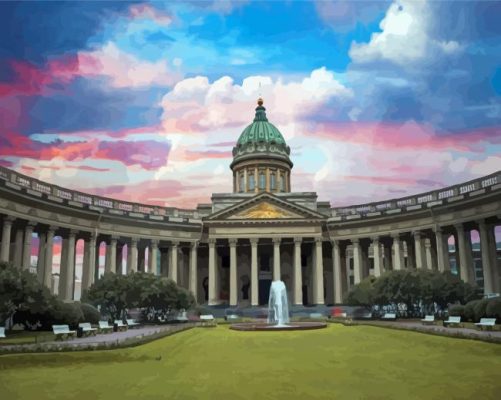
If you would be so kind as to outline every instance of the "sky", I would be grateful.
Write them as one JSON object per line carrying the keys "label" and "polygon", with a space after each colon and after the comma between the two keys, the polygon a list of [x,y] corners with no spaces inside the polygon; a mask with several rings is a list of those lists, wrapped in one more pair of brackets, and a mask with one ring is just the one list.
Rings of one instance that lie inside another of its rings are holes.
{"label": "sky", "polygon": [[253,120],[257,97],[263,97],[269,121],[277,126],[291,148],[293,191],[316,191],[319,198],[335,207],[401,197],[467,181],[501,170],[501,1],[343,1],[332,2],[321,1],[91,2],[0,2],[0,165],[48,182],[94,194],[142,203],[189,208],[210,201],[211,193],[232,192],[231,151],[241,132]]}

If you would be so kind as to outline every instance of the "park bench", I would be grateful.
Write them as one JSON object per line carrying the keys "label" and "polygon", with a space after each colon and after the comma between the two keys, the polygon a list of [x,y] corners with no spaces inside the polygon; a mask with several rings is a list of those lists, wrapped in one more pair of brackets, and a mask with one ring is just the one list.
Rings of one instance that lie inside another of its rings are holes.
{"label": "park bench", "polygon": [[396,314],[394,313],[386,313],[380,318],[383,320],[396,320]]}
{"label": "park bench", "polygon": [[117,331],[126,331],[128,329],[128,325],[124,324],[122,320],[116,320],[115,319],[114,324],[117,328]]}
{"label": "park bench", "polygon": [[205,321],[212,321],[214,320],[214,316],[212,314],[209,314],[205,315],[200,315],[200,320]]}
{"label": "park bench", "polygon": [[0,338],[6,338],[5,331],[5,327],[0,327]]}
{"label": "park bench", "polygon": [[110,326],[108,323],[108,321],[99,321],[99,331],[105,333],[114,331],[113,330],[113,326]]}
{"label": "park bench", "polygon": [[448,320],[443,322],[443,325],[447,327],[449,325],[455,325],[459,326],[459,325],[461,322],[461,317],[459,316],[449,316]]}
{"label": "park bench", "polygon": [[309,316],[310,319],[324,319],[324,317],[322,313],[310,313]]}
{"label": "park bench", "polygon": [[63,340],[66,338],[74,337],[76,331],[70,330],[68,325],[53,325],[52,328],[53,328],[53,332],[56,337],[56,340]]}
{"label": "park bench", "polygon": [[91,334],[95,336],[97,332],[97,329],[92,327],[90,323],[79,323],[79,327],[81,330],[82,334],[87,335],[91,335]]}
{"label": "park bench", "polygon": [[421,319],[422,324],[425,325],[431,324],[432,326],[434,323],[435,319],[434,315],[425,315],[425,318],[423,319]]}
{"label": "park bench", "polygon": [[481,318],[480,322],[474,324],[479,327],[482,331],[484,326],[485,328],[490,329],[495,326],[496,318]]}
{"label": "park bench", "polygon": [[127,322],[127,326],[131,328],[135,327],[140,325],[140,323],[136,322],[132,319],[127,319],[126,322]]}

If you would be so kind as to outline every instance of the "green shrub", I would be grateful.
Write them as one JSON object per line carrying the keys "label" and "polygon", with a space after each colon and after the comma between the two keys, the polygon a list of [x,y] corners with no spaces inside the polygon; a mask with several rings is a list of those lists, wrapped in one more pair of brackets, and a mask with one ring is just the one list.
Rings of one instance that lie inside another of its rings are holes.
{"label": "green shrub", "polygon": [[497,318],[498,319],[497,323],[501,322],[501,297],[497,297],[499,298],[490,299],[487,305],[485,315],[487,317],[493,318]]}
{"label": "green shrub", "polygon": [[468,302],[465,306],[464,312],[464,316],[467,321],[470,321],[475,322],[475,313],[474,309],[475,305],[481,301],[482,300],[475,300]]}
{"label": "green shrub", "polygon": [[448,314],[451,316],[460,316],[464,321],[465,317],[465,306],[463,305],[452,305],[449,307]]}
{"label": "green shrub", "polygon": [[80,303],[80,307],[82,311],[83,315],[84,322],[89,322],[92,324],[98,324],[101,318],[101,315],[98,309],[93,306],[89,304],[85,303]]}
{"label": "green shrub", "polygon": [[487,306],[489,302],[489,299],[481,299],[483,300],[478,300],[476,304],[474,306],[474,314],[475,322],[479,321],[481,318],[485,317],[486,311]]}
{"label": "green shrub", "polygon": [[74,329],[78,327],[78,322],[85,322],[83,313],[81,308],[80,303],[66,303],[59,300],[55,305],[52,318],[53,324],[64,324],[69,326]]}

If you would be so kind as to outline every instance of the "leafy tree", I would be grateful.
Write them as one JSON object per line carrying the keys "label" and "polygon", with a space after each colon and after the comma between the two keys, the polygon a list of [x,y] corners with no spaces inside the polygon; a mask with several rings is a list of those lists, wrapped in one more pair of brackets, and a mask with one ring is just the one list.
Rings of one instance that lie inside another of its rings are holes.
{"label": "leafy tree", "polygon": [[5,321],[10,320],[20,323],[29,328],[36,324],[40,315],[48,313],[55,300],[48,289],[38,282],[37,277],[27,270],[21,270],[14,267],[8,263],[0,263],[0,320]]}
{"label": "leafy tree", "polygon": [[345,302],[350,305],[357,306],[361,306],[369,308],[374,304],[374,284],[377,278],[370,276],[361,281],[361,282],[353,286],[346,295]]}

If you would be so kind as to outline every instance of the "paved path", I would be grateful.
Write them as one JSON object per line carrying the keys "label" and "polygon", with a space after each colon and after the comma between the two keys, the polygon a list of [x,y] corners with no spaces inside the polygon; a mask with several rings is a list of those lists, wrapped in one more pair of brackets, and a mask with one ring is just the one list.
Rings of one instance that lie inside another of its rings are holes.
{"label": "paved path", "polygon": [[90,336],[60,341],[53,341],[30,344],[24,344],[2,345],[0,351],[15,352],[46,351],[51,351],[72,350],[82,348],[88,348],[100,346],[108,344],[111,347],[118,346],[122,343],[136,339],[139,341],[144,338],[150,336],[162,336],[162,334],[174,333],[180,331],[186,330],[198,325],[198,323],[180,323],[178,324],[156,325],[150,325],[142,327],[130,329],[123,332],[116,332],[105,334],[98,334],[95,336]]}
{"label": "paved path", "polygon": [[416,321],[367,321],[362,323],[365,324],[379,326],[386,326],[409,330],[424,332],[446,332],[453,335],[463,337],[473,337],[481,339],[494,339],[501,342],[501,331],[496,331],[480,330],[468,328],[449,327],[445,327],[441,325],[424,325]]}

